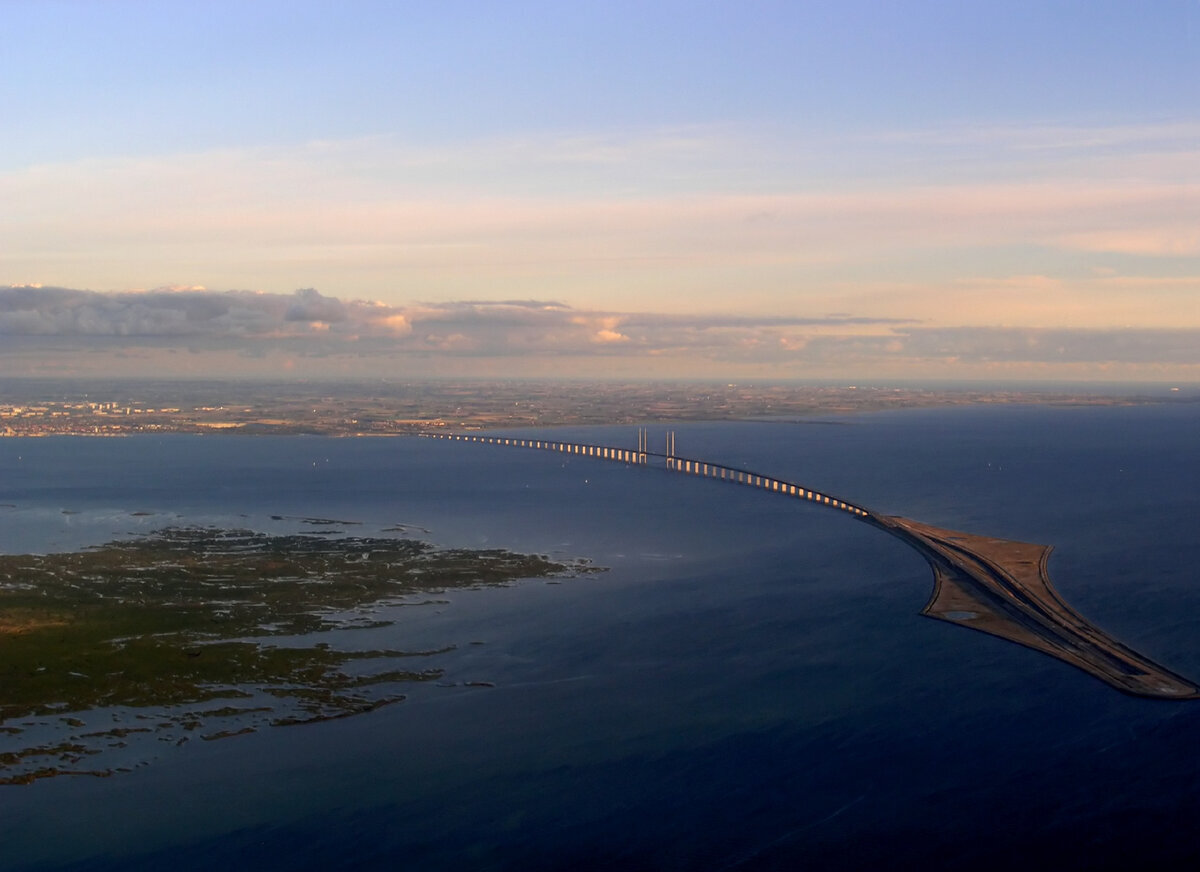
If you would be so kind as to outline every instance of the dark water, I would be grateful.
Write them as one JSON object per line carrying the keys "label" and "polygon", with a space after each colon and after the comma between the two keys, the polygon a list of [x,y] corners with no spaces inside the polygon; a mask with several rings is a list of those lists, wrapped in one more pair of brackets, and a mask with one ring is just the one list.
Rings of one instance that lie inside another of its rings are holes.
{"label": "dark water", "polygon": [[[841,514],[727,484],[530,451],[429,441],[148,437],[123,440],[2,440],[0,451],[0,550],[56,550],[181,522],[286,527],[271,515],[359,520],[353,535],[404,522],[422,526],[432,542],[591,557],[610,572],[559,584],[454,593],[444,609],[408,609],[366,645],[457,645],[437,663],[451,682],[487,681],[493,688],[416,686],[402,704],[346,720],[162,749],[151,766],[111,779],[53,779],[0,790],[0,867],[7,869],[561,869],[1028,868],[1181,868],[1200,858],[1200,704],[1134,700],[1061,663],[1002,641],[917,616],[931,589],[929,569],[907,546]],[[1055,544],[1050,574],[1069,603],[1130,646],[1193,679],[1200,678],[1199,408],[1194,404],[1120,408],[984,408],[903,412],[810,422],[678,426],[679,453],[777,475],[888,513],[978,533]],[[554,438],[634,445],[633,431],[582,427]]]}

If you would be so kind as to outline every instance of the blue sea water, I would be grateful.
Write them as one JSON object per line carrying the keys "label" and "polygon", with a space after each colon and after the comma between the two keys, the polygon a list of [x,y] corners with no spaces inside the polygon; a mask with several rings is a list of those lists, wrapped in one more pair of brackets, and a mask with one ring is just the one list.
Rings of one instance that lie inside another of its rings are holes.
{"label": "blue sea water", "polygon": [[[355,521],[345,532],[364,536],[400,523],[441,545],[508,548],[593,560],[609,570],[564,582],[451,593],[443,606],[395,610],[395,625],[355,636],[370,647],[455,647],[436,661],[454,687],[415,685],[403,703],[350,719],[160,749],[150,765],[110,779],[57,778],[0,790],[0,869],[548,869],[1041,868],[1180,868],[1200,858],[1199,702],[1170,703],[1126,697],[1067,665],[1009,643],[917,615],[932,589],[928,565],[905,544],[843,514],[746,488],[614,463],[525,450],[422,440],[150,436],[125,439],[0,440],[0,551],[72,549],[181,522],[292,531],[305,516]],[[785,422],[690,424],[676,427],[679,453],[786,478],[886,513],[982,534],[1052,544],[1051,575],[1067,602],[1114,636],[1186,676],[1200,680],[1200,458],[1200,404],[1092,408],[982,407],[908,411]],[[553,430],[556,439],[634,446],[630,428]]]}

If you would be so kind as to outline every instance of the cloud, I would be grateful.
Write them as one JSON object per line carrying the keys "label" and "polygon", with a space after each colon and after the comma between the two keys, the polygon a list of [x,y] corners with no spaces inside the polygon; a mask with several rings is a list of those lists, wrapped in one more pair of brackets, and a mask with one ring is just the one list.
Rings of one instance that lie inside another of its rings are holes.
{"label": "cloud", "polygon": [[1060,243],[1066,247],[1091,252],[1112,252],[1155,257],[1192,257],[1200,254],[1200,232],[1191,227],[1179,226],[1149,227],[1133,229],[1072,234],[1062,237]]}
{"label": "cloud", "polygon": [[301,305],[308,300],[301,293],[293,298],[242,291],[214,292],[203,290],[178,290],[166,289],[108,294],[54,287],[14,286],[0,289],[0,335],[93,337],[166,338],[217,336],[226,337],[253,337],[266,335],[287,325],[292,300]]}
{"label": "cloud", "polygon": [[949,328],[916,328],[898,331],[899,344],[896,353],[916,358],[937,359],[949,362],[1027,362],[1061,364],[1089,363],[1102,364],[1200,364],[1200,329],[1107,329]]}
{"label": "cloud", "polygon": [[[1023,271],[1050,274],[1072,269],[1083,257],[1133,256],[1160,261],[1146,272],[1195,271],[1178,260],[1199,254],[1200,190],[1193,168],[1200,159],[1195,124],[1086,128],[1041,126],[923,131],[823,142],[815,155],[809,136],[792,131],[703,128],[535,136],[421,148],[387,136],[277,148],[99,159],[0,170],[0,275],[69,285],[119,288],[189,276],[210,286],[234,287],[247,280],[276,291],[307,284],[396,301],[400,294],[436,299],[531,296],[567,300],[579,306],[633,309],[650,293],[676,309],[719,305],[733,283],[752,287],[764,312],[779,307],[775,300],[819,297],[825,279],[863,275],[919,283],[945,279],[952,268],[984,275],[1010,270],[1019,256]],[[297,323],[334,324],[298,301]]]}
{"label": "cloud", "polygon": [[1042,123],[1031,123],[1016,125],[956,125],[922,129],[896,130],[866,135],[861,138],[871,141],[946,147],[992,148],[1020,152],[1035,151],[1109,154],[1118,149],[1128,149],[1136,153],[1169,153],[1192,150],[1200,137],[1200,122],[1190,121],[1113,125],[1077,125]]}
{"label": "cloud", "polygon": [[315,353],[440,353],[493,356],[602,354],[617,347],[645,354],[692,353],[761,344],[777,345],[780,339],[826,329],[859,330],[911,323],[911,319],[873,318],[841,314],[822,317],[766,317],[611,312],[576,309],[556,301],[524,299],[488,301],[476,300],[394,306],[375,301],[336,299],[309,287],[288,294],[198,289],[161,289],[133,292],[107,293],[55,287],[12,286],[0,289],[0,335],[11,338],[66,337],[86,345],[88,340],[119,339],[129,346],[161,346],[184,341],[191,347],[240,347],[248,353],[288,343]]}
{"label": "cloud", "polygon": [[471,300],[393,306],[375,301],[336,299],[309,287],[289,294],[193,289],[158,289],[138,292],[104,293],[56,287],[0,287],[0,353],[11,361],[32,360],[38,353],[62,367],[73,357],[90,361],[82,370],[95,373],[120,358],[129,366],[160,367],[167,352],[186,349],[190,361],[222,354],[226,371],[237,371],[229,360],[260,361],[281,357],[327,361],[347,372],[402,371],[481,373],[540,371],[555,375],[618,373],[686,375],[748,373],[788,377],[835,373],[918,374],[946,377],[1037,371],[1040,375],[1146,371],[1196,373],[1200,367],[1200,329],[1087,329],[928,325],[908,319],[842,313],[809,317],[595,311],[537,299]]}
{"label": "cloud", "polygon": [[339,299],[323,296],[312,287],[295,291],[295,299],[285,312],[285,320],[290,322],[331,323],[344,321],[347,316],[346,307]]}

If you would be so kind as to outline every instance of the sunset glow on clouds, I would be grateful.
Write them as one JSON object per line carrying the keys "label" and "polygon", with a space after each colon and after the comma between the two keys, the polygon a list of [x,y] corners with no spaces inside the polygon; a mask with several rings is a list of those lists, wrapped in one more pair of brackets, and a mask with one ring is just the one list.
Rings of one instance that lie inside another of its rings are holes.
{"label": "sunset glow on clouds", "polygon": [[180,289],[108,294],[59,288],[0,287],[0,337],[9,366],[20,363],[33,375],[73,374],[63,355],[92,360],[118,353],[137,368],[155,360],[155,374],[180,376],[204,367],[248,375],[365,376],[382,372],[406,378],[487,370],[520,375],[631,373],[722,377],[720,373],[787,376],[799,370],[828,377],[897,367],[934,375],[937,367],[957,367],[980,378],[994,372],[1020,372],[1030,378],[1051,369],[1081,377],[1089,370],[1149,376],[1173,368],[1200,368],[1200,328],[1140,329],[1061,329],[929,326],[912,320],[835,315],[819,318],[704,315],[579,310],[558,302],[529,300],[467,301],[397,307],[378,302],[337,300],[308,288],[289,295]]}
{"label": "sunset glow on clouds", "polygon": [[[903,16],[852,3],[836,14],[815,3],[753,3],[731,10],[583,4],[574,12],[531,2],[523,31],[484,4],[452,4],[441,14],[415,4],[350,3],[351,16],[314,2],[297,19],[282,5],[214,4],[206,17],[186,4],[88,4],[16,4],[23,53],[60,34],[54,15],[86,19],[101,32],[23,94],[3,96],[18,135],[0,149],[0,283],[0,368],[14,374],[168,367],[173,374],[269,374],[284,363],[313,377],[335,363],[339,374],[544,374],[598,376],[1200,378],[1200,129],[1198,10],[1179,1],[1133,15],[1119,3],[1049,4],[1035,34],[1020,8],[972,12],[916,3]],[[117,64],[124,19],[153,10],[143,27],[201,50],[193,67],[139,74]],[[1011,38],[1023,40],[1022,67],[1001,68]],[[973,34],[969,58],[951,49],[964,32]],[[658,22],[672,39],[650,39]]]}

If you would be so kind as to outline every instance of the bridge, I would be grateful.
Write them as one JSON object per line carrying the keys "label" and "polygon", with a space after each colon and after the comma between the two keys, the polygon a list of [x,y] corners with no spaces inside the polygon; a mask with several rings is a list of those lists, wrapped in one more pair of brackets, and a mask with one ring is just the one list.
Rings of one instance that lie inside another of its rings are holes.
{"label": "bridge", "polygon": [[1011,641],[1079,668],[1121,692],[1140,697],[1179,700],[1200,698],[1200,687],[1134,651],[1087,622],[1064,601],[1050,582],[1047,565],[1052,546],[995,538],[930,526],[904,517],[881,515],[855,503],[785,480],[708,461],[676,455],[675,433],[668,433],[664,453],[649,451],[647,430],[638,429],[637,449],[521,437],[430,431],[418,434],[425,438],[538,450],[639,466],[659,465],[668,471],[739,484],[842,512],[900,539],[920,553],[933,568],[934,592],[921,614]]}
{"label": "bridge", "polygon": [[674,433],[668,434],[666,453],[649,452],[647,434],[644,430],[638,430],[638,449],[632,450],[609,446],[476,434],[421,432],[420,436],[438,439],[535,449],[614,461],[632,465],[647,465],[653,460],[660,461],[667,470],[745,485],[815,503],[848,513],[864,520],[873,516],[867,509],[844,500],[776,478],[707,461],[677,456],[674,452],[675,444]]}

